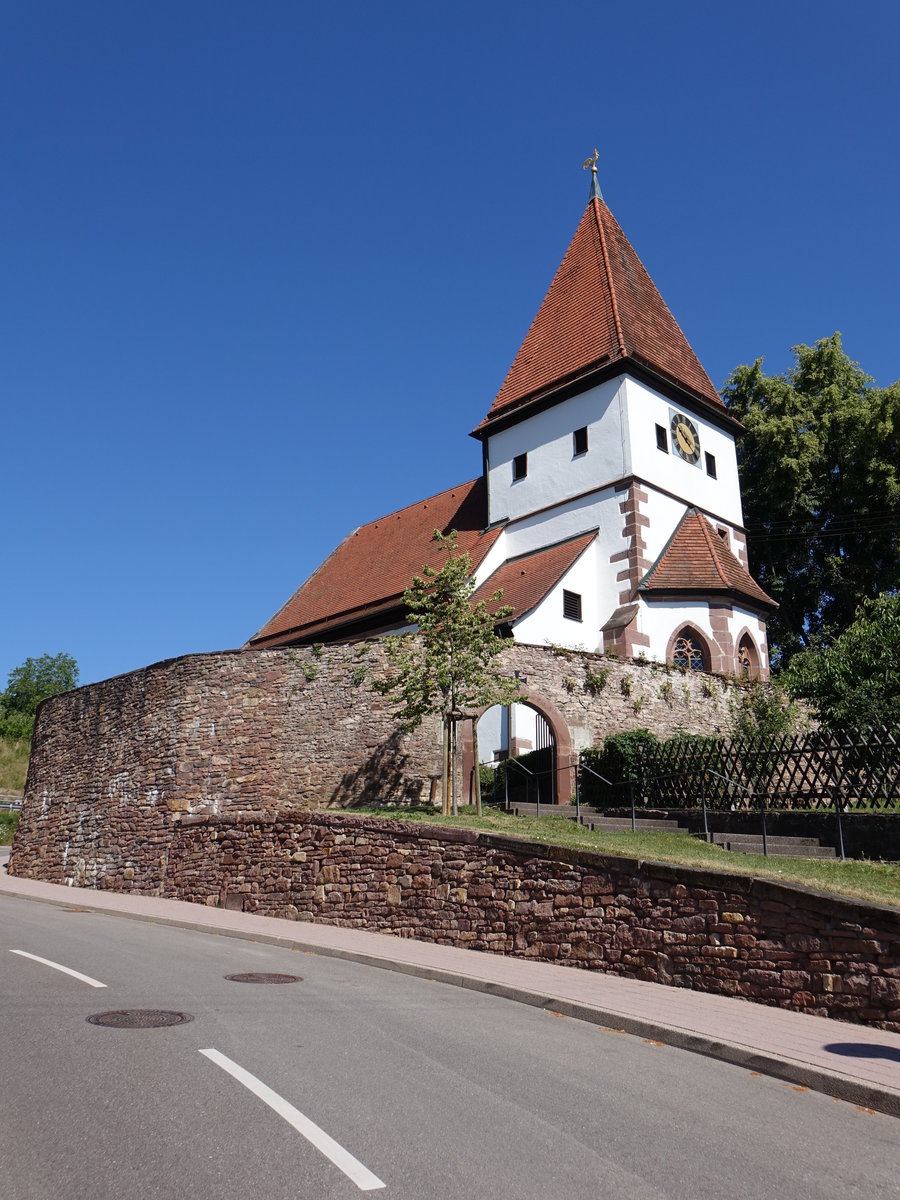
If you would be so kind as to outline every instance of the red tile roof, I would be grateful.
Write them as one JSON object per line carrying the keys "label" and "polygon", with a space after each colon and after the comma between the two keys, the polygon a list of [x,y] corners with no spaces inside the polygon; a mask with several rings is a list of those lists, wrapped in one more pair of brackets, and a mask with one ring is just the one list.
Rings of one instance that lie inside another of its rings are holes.
{"label": "red tile roof", "polygon": [[342,542],[267,624],[250,639],[250,646],[282,644],[322,634],[356,621],[382,616],[388,621],[401,606],[402,594],[425,564],[441,566],[444,552],[431,540],[435,528],[446,534],[454,528],[458,534],[457,549],[470,553],[473,569],[478,566],[499,535],[500,528],[484,531],[487,509],[483,478],[478,478],[360,527]]}
{"label": "red tile roof", "polygon": [[488,600],[498,589],[504,592],[499,605],[510,605],[514,610],[509,619],[514,621],[534,609],[579,557],[596,536],[595,530],[550,547],[508,560],[497,569],[474,593],[473,601]]}
{"label": "red tile roof", "polygon": [[695,508],[689,508],[662,552],[639,585],[638,590],[643,594],[662,593],[727,594],[747,600],[754,606],[773,611],[779,605],[763,591],[732,552],[726,542]]}
{"label": "red tile roof", "polygon": [[724,409],[721,398],[605,202],[592,197],[548,291],[488,415],[475,430],[476,435],[496,419],[562,385],[618,359],[644,365],[711,405]]}

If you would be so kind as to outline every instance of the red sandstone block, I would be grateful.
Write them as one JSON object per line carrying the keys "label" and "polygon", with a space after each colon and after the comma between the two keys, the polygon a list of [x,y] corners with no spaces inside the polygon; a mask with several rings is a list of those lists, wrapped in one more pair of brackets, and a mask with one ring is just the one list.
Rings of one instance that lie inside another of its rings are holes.
{"label": "red sandstone block", "polygon": [[900,1004],[900,979],[879,977],[871,978],[870,989],[870,997],[873,1002],[885,1007],[893,1008]]}
{"label": "red sandstone block", "polygon": [[810,983],[810,974],[801,971],[783,970],[781,978],[784,986],[796,991],[803,991],[807,989]]}
{"label": "red sandstone block", "polygon": [[780,982],[780,976],[777,971],[752,968],[745,971],[745,978],[748,983],[757,986],[777,986]]}

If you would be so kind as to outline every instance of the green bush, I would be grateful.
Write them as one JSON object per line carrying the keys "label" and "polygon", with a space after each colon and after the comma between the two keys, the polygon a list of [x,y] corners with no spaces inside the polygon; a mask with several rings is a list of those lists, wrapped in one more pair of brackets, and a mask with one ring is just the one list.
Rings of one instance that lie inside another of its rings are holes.
{"label": "green bush", "polygon": [[0,737],[13,741],[23,741],[30,743],[33,734],[34,722],[34,715],[27,713],[7,709],[0,693]]}
{"label": "green bush", "polygon": [[4,812],[0,812],[0,845],[7,845],[11,844],[18,820],[19,813]]}
{"label": "green bush", "polygon": [[479,768],[479,773],[481,786],[482,802],[486,804],[503,804],[503,798],[502,787],[497,787],[497,776],[499,768],[483,764]]}
{"label": "green bush", "polygon": [[[642,761],[659,743],[656,735],[646,728],[612,735],[605,739],[602,748],[592,747],[582,752],[581,759],[583,764],[615,785],[630,780],[638,784],[642,777]],[[620,786],[610,787],[586,770],[582,775],[582,802],[592,805],[620,806],[630,802],[628,788]]]}
{"label": "green bush", "polygon": [[545,748],[532,751],[516,756],[513,761],[525,768],[530,775],[514,766],[508,767],[508,760],[500,761],[495,772],[495,793],[498,804],[504,804],[506,793],[506,776],[508,771],[508,789],[510,803],[535,803],[537,798],[537,784],[539,778],[541,803],[551,803],[554,785],[551,775],[554,763],[554,748]]}

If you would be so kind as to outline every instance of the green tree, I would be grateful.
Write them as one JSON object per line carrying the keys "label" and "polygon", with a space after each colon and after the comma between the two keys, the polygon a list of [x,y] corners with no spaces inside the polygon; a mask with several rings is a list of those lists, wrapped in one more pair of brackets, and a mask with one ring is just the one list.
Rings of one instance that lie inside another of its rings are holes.
{"label": "green tree", "polygon": [[793,732],[799,722],[799,713],[789,694],[778,683],[762,684],[758,681],[753,681],[740,690],[729,702],[731,720],[730,733],[733,738],[754,739],[779,737]]}
{"label": "green tree", "polygon": [[78,667],[74,658],[64,653],[53,655],[45,654],[37,658],[27,658],[25,662],[11,671],[8,677],[6,692],[0,693],[0,734],[13,738],[30,737],[33,731],[35,713],[40,702],[49,697],[76,687],[78,682]]}
{"label": "green tree", "polygon": [[827,648],[813,647],[793,657],[783,678],[793,695],[807,700],[824,726],[834,729],[858,728],[881,723],[900,729],[900,596],[895,592],[864,601],[851,625]]}
{"label": "green tree", "polygon": [[839,332],[814,344],[794,346],[795,366],[781,375],[765,376],[761,359],[733,371],[723,391],[731,413],[746,426],[738,450],[751,572],[781,606],[768,623],[774,665],[784,664],[794,653],[814,643],[827,645],[850,624],[859,602],[898,587],[900,571],[900,382],[885,388],[872,387],[872,380],[843,350]]}
{"label": "green tree", "polygon": [[[443,745],[443,811],[457,813],[456,769],[459,755],[458,728],[461,721],[471,719],[476,765],[478,761],[477,711],[487,705],[512,703],[517,691],[516,681],[502,676],[496,659],[506,643],[496,632],[496,626],[513,611],[507,606],[501,606],[502,592],[496,592],[486,601],[471,603],[475,587],[468,552],[457,553],[457,532],[445,536],[436,530],[433,536],[447,554],[441,569],[425,566],[421,576],[416,576],[403,596],[408,618],[416,633],[387,638],[388,672],[374,687],[394,700],[394,714],[404,732],[416,729],[427,715],[437,714],[441,717]],[[480,773],[475,771],[476,802],[481,813]]]}

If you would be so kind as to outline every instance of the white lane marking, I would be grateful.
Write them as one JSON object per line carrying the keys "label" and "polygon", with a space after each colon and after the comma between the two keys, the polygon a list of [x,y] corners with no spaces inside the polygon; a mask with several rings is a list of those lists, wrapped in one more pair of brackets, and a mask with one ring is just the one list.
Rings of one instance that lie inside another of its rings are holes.
{"label": "white lane marking", "polygon": [[199,1049],[201,1054],[220,1067],[262,1100],[292,1126],[357,1185],[360,1190],[367,1191],[385,1188],[385,1184],[330,1136],[286,1100],[249,1072],[216,1049]]}
{"label": "white lane marking", "polygon": [[40,963],[73,977],[95,988],[105,988],[107,985],[79,972],[60,964],[39,956],[17,949],[11,949],[10,952]]}

